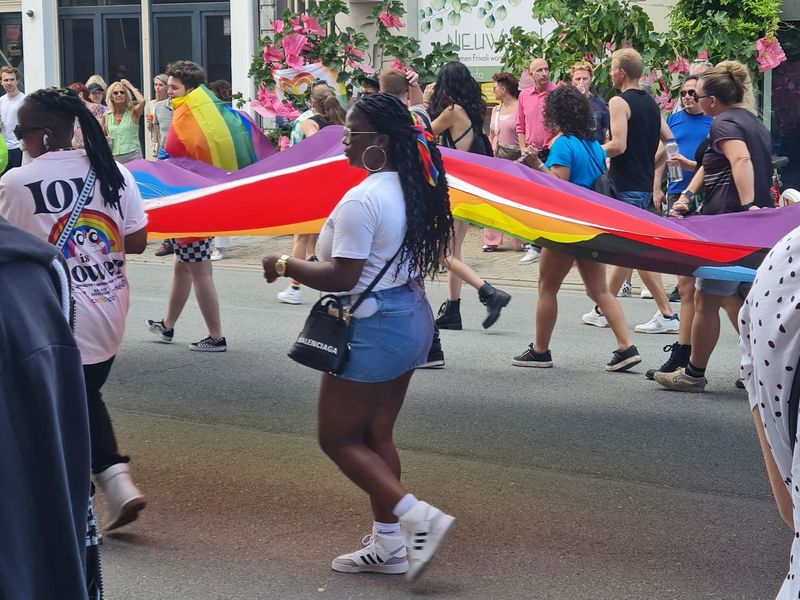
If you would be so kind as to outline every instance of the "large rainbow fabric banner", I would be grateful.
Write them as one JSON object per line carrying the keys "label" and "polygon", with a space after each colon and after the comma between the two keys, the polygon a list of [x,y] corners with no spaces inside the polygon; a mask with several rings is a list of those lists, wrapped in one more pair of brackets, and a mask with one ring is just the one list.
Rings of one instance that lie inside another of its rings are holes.
{"label": "large rainbow fabric banner", "polygon": [[[667,219],[512,162],[442,148],[454,216],[479,225],[492,228],[541,245],[600,262],[688,276],[699,267],[757,267],[766,253],[780,238],[800,224],[800,204],[783,208],[725,215]],[[222,235],[269,235],[318,232],[325,220],[346,191],[364,179],[367,172],[350,167],[342,153],[341,128],[331,126],[299,144],[232,174],[195,161],[173,160],[158,162],[136,161],[128,164],[145,198],[149,219],[149,231],[152,238]]]}
{"label": "large rainbow fabric banner", "polygon": [[275,153],[273,146],[257,125],[246,115],[221,102],[206,86],[201,85],[185,96],[171,100],[174,110],[172,123],[164,145],[165,152],[173,157],[189,157],[218,167],[227,171],[238,170],[264,159]]}

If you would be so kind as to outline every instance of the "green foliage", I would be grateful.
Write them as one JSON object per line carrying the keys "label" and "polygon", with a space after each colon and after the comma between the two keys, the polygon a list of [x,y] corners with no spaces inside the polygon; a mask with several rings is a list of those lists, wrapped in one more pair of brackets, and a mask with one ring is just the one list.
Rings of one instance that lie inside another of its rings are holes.
{"label": "green foliage", "polygon": [[[432,30],[437,32],[442,30],[446,21],[448,25],[455,26],[460,23],[461,15],[476,12],[483,22],[487,29],[494,29],[499,22],[505,20],[508,15],[508,10],[501,0],[432,0],[431,6],[424,9],[420,9],[418,14],[421,32],[427,33]],[[515,6],[520,4],[523,0],[507,0],[508,4]]]}
{"label": "green foliage", "polygon": [[[416,38],[405,35],[398,35],[396,29],[387,28],[380,20],[380,14],[384,11],[390,15],[402,19],[406,14],[404,3],[400,0],[387,0],[376,6],[368,18],[377,25],[375,67],[378,70],[386,67],[395,60],[412,69],[419,74],[421,82],[432,82],[442,65],[451,60],[457,60],[459,47],[452,43],[434,43],[430,52],[426,55],[422,55],[419,42]],[[454,12],[456,4],[461,11],[462,3],[458,0],[446,0],[447,4]],[[469,7],[473,3],[477,4],[478,0],[468,0],[464,3]],[[443,7],[445,0],[437,0],[434,4],[441,1]]]}
{"label": "green foliage", "polygon": [[534,0],[532,8],[533,15],[541,22],[551,19],[559,23],[551,35],[543,39],[535,33],[526,33],[519,27],[511,28],[510,35],[496,44],[496,50],[502,53],[503,67],[517,73],[527,68],[533,58],[542,57],[548,60],[553,80],[567,79],[571,65],[577,61],[587,59],[596,63],[594,80],[601,96],[608,97],[612,92],[609,79],[610,51],[607,44],[614,50],[628,44],[639,50],[648,65],[659,66],[663,64],[667,55],[663,40],[653,33],[653,24],[641,7],[626,0]]}
{"label": "green foliage", "polygon": [[695,56],[703,50],[707,50],[709,59],[713,62],[730,59],[735,59],[746,63],[754,70],[757,66],[755,61],[756,53],[754,45],[756,40],[764,36],[771,37],[776,35],[779,23],[780,0],[679,0],[670,11],[671,44],[675,51],[685,56]]}

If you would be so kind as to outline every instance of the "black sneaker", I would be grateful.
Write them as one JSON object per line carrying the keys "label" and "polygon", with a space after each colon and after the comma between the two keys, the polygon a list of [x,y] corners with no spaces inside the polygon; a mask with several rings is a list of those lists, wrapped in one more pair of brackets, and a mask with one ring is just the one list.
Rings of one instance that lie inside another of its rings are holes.
{"label": "black sneaker", "polygon": [[160,337],[160,340],[165,343],[170,343],[173,341],[174,333],[174,328],[170,329],[165,327],[163,320],[157,321],[147,319],[146,323],[148,330],[155,335]]}
{"label": "black sneaker", "polygon": [[654,376],[656,372],[661,372],[670,373],[675,371],[680,368],[684,368],[688,366],[689,359],[691,352],[691,345],[681,345],[676,342],[672,344],[664,346],[664,352],[670,352],[670,355],[666,362],[658,369],[649,369],[646,373],[646,378],[650,380],[654,380]]}
{"label": "black sneaker", "polygon": [[498,319],[501,311],[509,302],[511,297],[507,292],[495,288],[486,282],[478,291],[480,302],[487,307],[488,314],[482,324],[483,328],[487,329],[493,325]]}
{"label": "black sneaker", "polygon": [[190,343],[190,350],[201,352],[225,352],[227,348],[225,337],[215,339],[209,336],[197,342]]}
{"label": "black sneaker", "polygon": [[632,345],[624,351],[616,350],[613,352],[611,361],[606,366],[606,370],[610,372],[620,372],[625,371],[638,364],[641,362],[641,358],[635,345]]}
{"label": "black sneaker", "polygon": [[444,355],[438,332],[435,332],[426,362],[416,368],[434,369],[432,368],[443,368],[445,365]]}
{"label": "black sneaker", "polygon": [[680,294],[679,293],[678,286],[676,285],[672,292],[669,294],[668,299],[671,302],[681,302]]}
{"label": "black sneaker", "polygon": [[549,349],[542,353],[534,351],[534,345],[529,343],[527,350],[520,355],[516,356],[512,359],[512,365],[522,367],[553,368],[553,363],[551,353]]}

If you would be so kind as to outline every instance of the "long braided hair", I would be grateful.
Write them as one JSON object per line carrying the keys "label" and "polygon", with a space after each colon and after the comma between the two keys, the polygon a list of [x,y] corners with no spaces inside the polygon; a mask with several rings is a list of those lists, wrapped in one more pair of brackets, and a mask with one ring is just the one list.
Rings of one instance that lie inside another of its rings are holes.
{"label": "long braided hair", "polygon": [[388,136],[390,141],[386,150],[388,159],[397,170],[405,201],[407,226],[400,262],[408,260],[410,275],[417,267],[424,278],[437,273],[439,262],[447,253],[452,233],[453,223],[444,168],[440,152],[432,139],[427,142],[431,160],[438,173],[433,186],[426,177],[418,140],[419,131],[415,125],[408,107],[395,96],[383,93],[367,95],[356,102],[353,108],[367,119],[375,131]]}
{"label": "long braided hair", "polygon": [[26,97],[25,101],[35,112],[38,126],[44,126],[60,133],[71,132],[76,118],[82,131],[86,154],[96,174],[97,182],[106,206],[120,210],[120,199],[121,191],[125,186],[125,180],[114,159],[100,124],[85,105],[83,101],[70,90],[52,87],[33,92]]}

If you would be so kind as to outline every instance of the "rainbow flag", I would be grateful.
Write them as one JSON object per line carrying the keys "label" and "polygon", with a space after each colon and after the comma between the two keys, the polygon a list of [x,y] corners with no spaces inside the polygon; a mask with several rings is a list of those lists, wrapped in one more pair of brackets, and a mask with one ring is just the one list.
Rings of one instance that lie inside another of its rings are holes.
{"label": "rainbow flag", "polygon": [[[457,218],[579,257],[604,263],[680,275],[693,275],[700,267],[713,267],[713,278],[726,278],[731,268],[756,269],[770,248],[790,231],[800,225],[800,204],[774,209],[719,215],[667,219],[513,162],[442,148],[451,208]],[[343,195],[367,176],[367,172],[351,167],[342,152],[342,127],[328,126],[306,141],[233,174],[189,160],[151,162],[137,161],[128,164],[141,190],[149,217],[148,232],[151,238],[223,235],[274,235],[318,232]]]}
{"label": "rainbow flag", "polygon": [[172,100],[174,111],[172,124],[166,139],[164,149],[172,157],[188,157],[220,168],[226,171],[237,171],[273,154],[275,149],[254,121],[245,115],[235,110],[221,101],[205,86],[201,85],[185,96]]}

